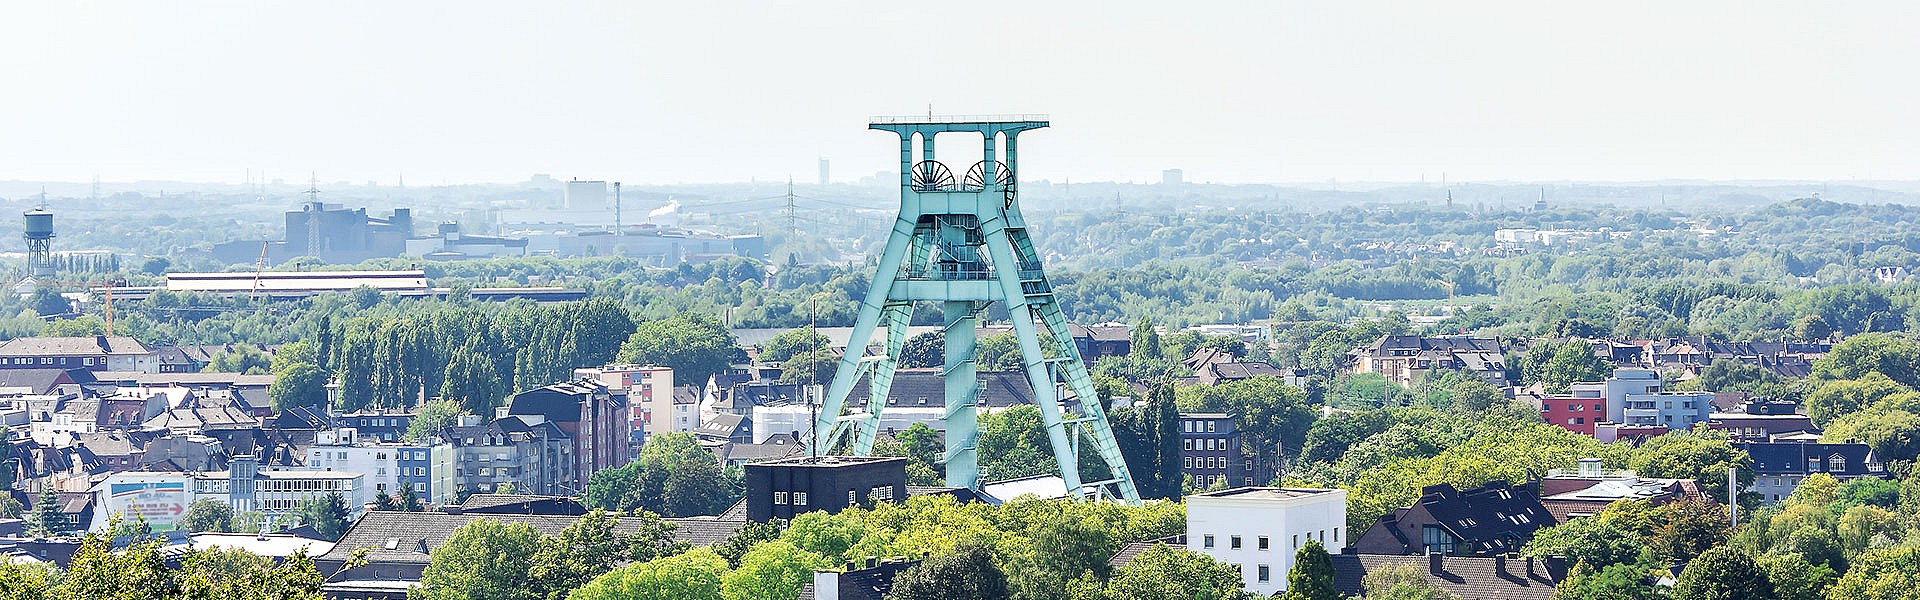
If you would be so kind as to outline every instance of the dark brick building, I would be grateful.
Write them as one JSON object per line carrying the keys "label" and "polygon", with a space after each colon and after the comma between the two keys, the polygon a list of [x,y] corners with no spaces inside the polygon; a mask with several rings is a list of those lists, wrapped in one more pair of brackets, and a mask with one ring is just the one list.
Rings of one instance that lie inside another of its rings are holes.
{"label": "dark brick building", "polygon": [[1250,459],[1242,453],[1242,436],[1236,426],[1236,415],[1229,413],[1184,413],[1180,414],[1182,443],[1182,473],[1192,478],[1195,486],[1205,489],[1223,481],[1232,486],[1247,486],[1257,484],[1249,466]]}
{"label": "dark brick building", "polygon": [[884,501],[904,500],[908,494],[905,471],[907,459],[896,457],[823,456],[819,457],[801,457],[747,464],[745,470],[747,518],[754,522],[765,522],[773,518],[790,519],[797,515],[814,511],[838,512],[846,508]]}

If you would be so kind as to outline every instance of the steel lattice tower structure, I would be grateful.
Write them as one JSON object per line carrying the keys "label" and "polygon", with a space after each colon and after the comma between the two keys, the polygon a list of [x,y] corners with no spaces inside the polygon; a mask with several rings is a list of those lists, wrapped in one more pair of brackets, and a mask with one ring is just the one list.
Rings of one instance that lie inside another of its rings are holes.
{"label": "steel lattice tower structure", "polygon": [[[813,447],[820,453],[836,448],[851,430],[853,455],[869,455],[900,356],[914,302],[940,302],[944,318],[945,452],[942,457],[949,486],[979,489],[977,408],[981,386],[975,367],[978,317],[992,302],[1003,302],[1019,342],[1023,365],[1070,496],[1117,495],[1130,504],[1140,498],[1062,312],[1029,237],[1016,197],[1017,139],[1022,132],[1049,126],[1046,116],[928,117],[874,117],[869,129],[895,132],[900,142],[901,203],[898,214],[847,346],[815,421]],[[961,179],[935,157],[935,136],[953,132],[978,133],[984,140],[982,156]],[[1090,442],[1113,476],[1098,482],[1082,482],[1078,469],[1080,444]],[[877,327],[885,327],[884,353],[867,357],[865,351]],[[869,378],[869,394],[849,408],[848,396],[861,376]],[[1063,385],[1075,401],[1062,402]]]}

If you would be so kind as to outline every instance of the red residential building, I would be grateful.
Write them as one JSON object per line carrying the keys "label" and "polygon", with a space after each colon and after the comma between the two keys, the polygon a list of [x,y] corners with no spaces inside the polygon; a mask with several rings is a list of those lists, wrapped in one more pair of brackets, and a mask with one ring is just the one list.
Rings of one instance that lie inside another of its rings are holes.
{"label": "red residential building", "polygon": [[1597,422],[1605,420],[1605,398],[1552,397],[1533,393],[1524,393],[1522,398],[1529,401],[1540,411],[1544,421],[1571,431],[1591,437],[1595,435]]}

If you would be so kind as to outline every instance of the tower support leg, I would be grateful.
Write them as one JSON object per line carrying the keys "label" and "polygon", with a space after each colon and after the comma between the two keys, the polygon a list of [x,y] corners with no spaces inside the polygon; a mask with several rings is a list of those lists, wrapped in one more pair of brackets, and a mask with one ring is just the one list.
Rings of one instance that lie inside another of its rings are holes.
{"label": "tower support leg", "polygon": [[974,301],[948,301],[943,303],[945,356],[944,365],[946,451],[944,457],[947,486],[977,489],[979,482],[977,447],[978,437],[977,419],[979,388],[977,377],[976,353],[977,329]]}

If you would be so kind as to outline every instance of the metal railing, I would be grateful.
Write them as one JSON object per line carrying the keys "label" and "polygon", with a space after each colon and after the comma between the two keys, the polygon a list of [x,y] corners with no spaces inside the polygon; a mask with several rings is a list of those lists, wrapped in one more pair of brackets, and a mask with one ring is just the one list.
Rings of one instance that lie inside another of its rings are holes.
{"label": "metal railing", "polygon": [[869,123],[873,125],[951,124],[982,123],[1046,122],[1050,119],[1047,114],[989,114],[987,115],[912,115],[890,116],[870,116]]}

